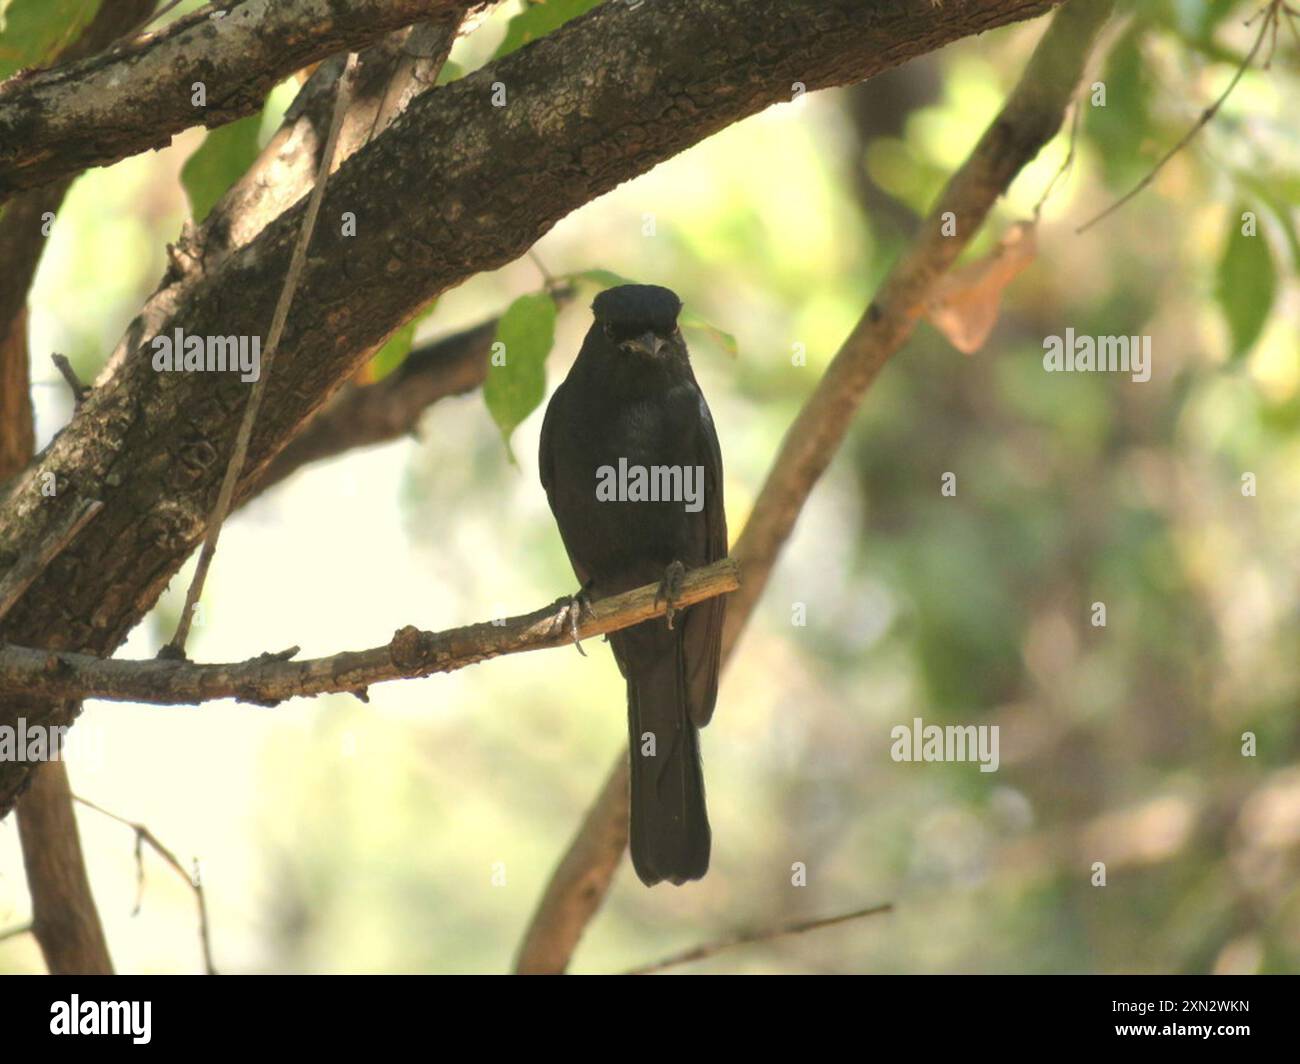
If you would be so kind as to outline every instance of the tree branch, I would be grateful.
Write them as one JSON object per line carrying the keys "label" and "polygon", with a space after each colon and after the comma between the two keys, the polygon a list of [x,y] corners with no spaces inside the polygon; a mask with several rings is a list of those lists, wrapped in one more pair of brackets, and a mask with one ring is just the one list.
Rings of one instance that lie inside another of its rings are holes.
{"label": "tree branch", "polygon": [[651,974],[684,964],[707,958],[727,949],[809,932],[893,911],[893,903],[885,903],[830,917],[795,921],[773,927],[744,932],[738,932],[721,939],[673,954],[658,961],[631,969],[623,974],[634,975]]}
{"label": "tree branch", "polygon": [[0,621],[30,586],[49,566],[59,554],[69,546],[83,528],[103,510],[103,502],[92,500],[80,500],[75,507],[65,509],[61,515],[61,521],[52,528],[49,537],[42,542],[37,549],[20,558],[18,562],[9,568],[0,582]]}
{"label": "tree branch", "polygon": [[[950,180],[918,234],[885,279],[873,301],[836,356],[789,429],[748,520],[731,553],[745,571],[745,583],[728,602],[722,648],[724,665],[751,615],[808,496],[840,446],[865,395],[886,360],[908,340],[936,282],[960,255],[1018,172],[1057,132],[1098,33],[1112,12],[1113,0],[1073,0],[1056,13],[1010,97],[961,168]],[[573,892],[592,882],[603,884],[594,896],[583,895],[580,910],[594,916],[621,856],[593,844],[593,838],[608,832],[614,819],[626,817],[627,760],[621,753],[608,780],[562,860],[526,932],[516,970],[564,972],[583,929],[572,925]],[[957,218],[956,236],[944,236],[944,216],[950,212]]]}
{"label": "tree branch", "polygon": [[[238,0],[223,11],[199,11],[173,22],[161,30],[96,57],[46,71],[16,75],[0,85],[0,203],[18,189],[35,187],[169,143],[174,134],[199,123],[213,128],[258,111],[271,87],[294,71],[341,51],[358,50],[393,30],[433,17],[462,17],[466,5],[458,0],[350,0],[345,5],[329,0]],[[207,105],[197,106],[191,100],[196,82],[206,86]]]}
{"label": "tree branch", "polygon": [[[298,662],[290,661],[298,648],[231,664],[197,664],[173,660],[125,661],[14,646],[0,646],[0,689],[49,698],[93,698],[161,704],[195,704],[225,698],[271,706],[289,698],[343,691],[363,696],[369,684],[456,670],[497,656],[566,645],[573,641],[572,630],[553,604],[525,615],[433,633],[405,626],[384,646]],[[656,583],[594,602],[576,623],[579,639],[613,632],[664,614],[667,606]],[[674,606],[684,607],[741,587],[738,566],[726,559],[686,574]]]}

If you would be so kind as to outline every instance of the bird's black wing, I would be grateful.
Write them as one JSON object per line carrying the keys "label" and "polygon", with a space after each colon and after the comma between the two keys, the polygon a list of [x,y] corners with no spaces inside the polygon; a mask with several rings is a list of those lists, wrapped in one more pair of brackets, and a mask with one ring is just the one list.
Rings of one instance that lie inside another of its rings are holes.
{"label": "bird's black wing", "polygon": [[[686,650],[686,677],[691,719],[698,728],[706,725],[712,717],[717,693],[722,632],[725,616],[726,596],[716,596],[688,610],[685,617],[683,634]],[[704,503],[706,562],[711,563],[726,557],[728,544],[723,492],[723,469],[719,442],[710,412],[702,393],[698,393],[700,410],[699,435],[700,462],[704,468]]]}
{"label": "bird's black wing", "polygon": [[562,394],[566,382],[562,382],[556,390],[547,406],[540,435],[539,448],[539,475],[541,483],[548,497],[548,501],[554,510],[553,488],[554,480],[555,422],[558,410],[563,402]]}
{"label": "bird's black wing", "polygon": [[556,434],[560,430],[556,424],[566,416],[567,378],[555,391],[546,409],[539,441],[539,478],[544,489],[572,567],[581,585],[585,587],[589,582],[590,574],[574,555],[565,528],[565,523],[557,509],[557,454],[558,440]]}

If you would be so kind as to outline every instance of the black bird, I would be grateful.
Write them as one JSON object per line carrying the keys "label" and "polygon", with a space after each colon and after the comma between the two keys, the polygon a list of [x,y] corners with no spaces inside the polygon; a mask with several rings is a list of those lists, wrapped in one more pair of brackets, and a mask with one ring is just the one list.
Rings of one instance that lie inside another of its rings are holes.
{"label": "black bird", "polygon": [[[541,431],[540,477],[584,597],[604,597],[658,581],[670,603],[682,571],[725,558],[727,550],[720,449],[711,414],[694,377],[677,319],[682,303],[669,288],[629,284],[601,292],[592,305],[595,320],[570,371],[549,402]],[[648,886],[665,879],[675,884],[703,877],[709,864],[710,840],[697,730],[709,722],[716,700],[725,599],[718,597],[612,634],[608,640],[627,684],[631,775],[630,849],[636,874]],[[684,498],[647,500],[634,482],[637,466],[648,471],[648,479]],[[625,468],[627,491],[614,491],[619,472]]]}

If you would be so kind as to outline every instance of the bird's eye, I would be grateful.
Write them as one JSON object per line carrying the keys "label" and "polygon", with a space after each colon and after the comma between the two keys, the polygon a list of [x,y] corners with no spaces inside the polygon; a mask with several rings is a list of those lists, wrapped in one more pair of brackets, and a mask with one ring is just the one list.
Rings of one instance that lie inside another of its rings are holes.
{"label": "bird's eye", "polygon": [[615,336],[613,325],[607,322],[603,327],[604,334],[609,340],[614,340]]}

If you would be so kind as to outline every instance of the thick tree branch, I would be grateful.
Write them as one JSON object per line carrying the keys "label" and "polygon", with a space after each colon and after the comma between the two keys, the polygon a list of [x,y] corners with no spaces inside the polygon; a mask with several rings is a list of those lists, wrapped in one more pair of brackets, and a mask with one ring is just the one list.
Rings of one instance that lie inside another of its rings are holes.
{"label": "thick tree branch", "polygon": [[[876,296],[789,429],[745,527],[731,552],[745,572],[745,583],[728,602],[722,649],[725,663],[750,617],[808,496],[840,446],[865,395],[886,360],[909,339],[936,281],[952,266],[1018,172],[1058,131],[1098,33],[1112,12],[1113,0],[1072,0],[1055,15],[1006,104],[944,190],[919,233],[884,280]],[[627,760],[622,753],[557,870],[526,932],[517,963],[517,971],[565,972],[584,927],[575,925],[574,912],[594,915],[621,856],[597,845],[626,814]],[[944,218],[950,211],[957,219],[956,236],[944,236]],[[588,884],[600,884],[593,896]]]}
{"label": "thick tree branch", "polygon": [[[98,56],[47,71],[16,75],[0,85],[0,203],[18,189],[35,187],[169,143],[173,135],[194,125],[218,126],[257,111],[274,84],[304,66],[339,52],[363,48],[391,31],[433,17],[461,17],[465,4],[452,0],[292,0],[239,0],[224,10],[193,13],[155,33]],[[195,83],[205,85],[207,103],[197,107],[192,101]]]}
{"label": "thick tree branch", "polygon": [[35,550],[21,558],[7,570],[0,580],[0,621],[24,594],[28,588],[72,542],[81,530],[95,518],[104,507],[100,500],[82,499],[76,506],[62,510],[61,521],[51,529],[51,533]]}
{"label": "thick tree branch", "polygon": [[[456,670],[498,656],[566,645],[574,641],[571,627],[554,604],[525,615],[433,633],[405,626],[384,646],[298,662],[289,660],[298,648],[232,664],[196,664],[173,660],[126,661],[13,646],[0,646],[0,691],[17,691],[49,698],[90,698],[163,704],[194,704],[224,698],[271,706],[289,698],[333,692],[364,693],[369,684]],[[576,623],[579,639],[602,635],[664,614],[667,604],[654,584],[594,602]],[[741,587],[738,566],[729,559],[687,573],[674,605],[684,607]]]}
{"label": "thick tree branch", "polygon": [[[412,100],[403,118],[348,160],[328,183],[319,251],[310,259],[290,317],[236,500],[253,490],[262,469],[299,428],[399,325],[450,285],[515,259],[564,215],[720,129],[789,97],[795,81],[811,89],[854,82],[961,37],[1046,11],[1054,0],[949,0],[939,9],[926,0],[660,0],[635,7],[607,3],[491,66]],[[67,428],[12,487],[0,507],[0,571],[22,554],[81,493],[105,499],[105,512],[26,594],[0,626],[0,637],[20,644],[109,653],[146,611],[203,535],[246,396],[237,375],[156,372],[148,343],[155,330],[131,328],[103,378]],[[159,330],[201,336],[257,336],[269,319],[301,220],[300,202],[193,287]],[[0,763],[0,814],[10,806],[28,766]],[[68,485],[55,500],[40,496],[41,473],[60,472]],[[0,707],[0,725],[36,712],[16,698]],[[346,211],[357,212],[357,236],[342,236],[338,222]],[[494,106],[494,83],[506,86],[506,107]],[[681,41],[708,39],[708,50],[682,48]]]}

